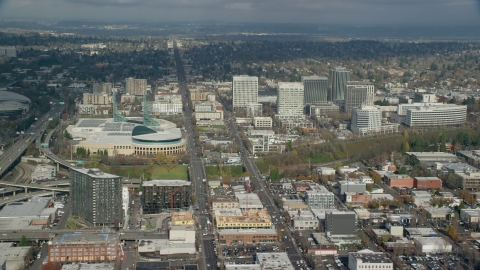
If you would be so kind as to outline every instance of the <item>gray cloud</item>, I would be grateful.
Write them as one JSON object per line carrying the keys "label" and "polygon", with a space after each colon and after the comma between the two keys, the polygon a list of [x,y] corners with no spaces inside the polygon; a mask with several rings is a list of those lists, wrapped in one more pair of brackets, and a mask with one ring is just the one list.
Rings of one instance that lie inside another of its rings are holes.
{"label": "gray cloud", "polygon": [[[0,16],[7,18],[80,19],[103,21],[203,21],[243,22],[301,22],[325,24],[378,25],[465,25],[480,24],[480,0],[262,0],[121,0],[0,0]],[[5,2],[2,8],[1,2]]]}

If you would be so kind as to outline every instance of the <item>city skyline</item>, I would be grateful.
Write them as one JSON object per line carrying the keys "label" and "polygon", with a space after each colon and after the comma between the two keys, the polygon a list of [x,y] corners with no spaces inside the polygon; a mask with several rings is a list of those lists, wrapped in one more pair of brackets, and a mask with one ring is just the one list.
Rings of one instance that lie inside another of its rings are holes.
{"label": "city skyline", "polygon": [[453,2],[448,0],[398,1],[364,0],[360,1],[345,0],[335,1],[320,1],[306,0],[295,2],[282,0],[273,2],[266,1],[260,2],[248,0],[241,1],[231,0],[227,1],[211,0],[192,1],[187,0],[174,2],[168,1],[138,0],[106,0],[102,1],[84,0],[79,1],[65,0],[46,0],[41,2],[29,0],[0,0],[0,18],[5,19],[18,19],[35,20],[39,19],[58,20],[87,20],[108,22],[118,21],[118,14],[122,14],[122,20],[132,22],[204,22],[208,21],[229,22],[297,23],[313,23],[347,25],[364,26],[434,26],[477,25],[480,21],[480,0],[461,0]]}

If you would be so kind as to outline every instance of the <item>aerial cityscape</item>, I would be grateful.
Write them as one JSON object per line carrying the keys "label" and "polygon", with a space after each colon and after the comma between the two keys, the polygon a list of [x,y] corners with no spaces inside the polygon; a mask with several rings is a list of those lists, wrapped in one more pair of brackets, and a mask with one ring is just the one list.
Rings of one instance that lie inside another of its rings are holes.
{"label": "aerial cityscape", "polygon": [[478,32],[480,1],[408,1],[404,4],[378,0],[274,2],[232,1],[184,1],[116,0],[94,1],[86,0],[0,1],[0,265],[3,270],[173,270],[316,270],[480,270],[480,36]]}

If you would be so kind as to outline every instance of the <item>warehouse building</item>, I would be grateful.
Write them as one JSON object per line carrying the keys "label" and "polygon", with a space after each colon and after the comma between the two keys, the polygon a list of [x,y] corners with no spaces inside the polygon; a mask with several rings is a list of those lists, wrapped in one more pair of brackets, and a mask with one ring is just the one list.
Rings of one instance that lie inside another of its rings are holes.
{"label": "warehouse building", "polygon": [[50,262],[62,263],[111,262],[115,262],[116,258],[119,253],[119,244],[120,242],[118,236],[114,234],[89,234],[76,233],[72,234],[64,234],[56,237],[48,243],[48,258]]}
{"label": "warehouse building", "polygon": [[365,250],[361,250],[357,252],[349,252],[348,261],[348,266],[350,270],[378,269],[393,270],[393,263],[387,256],[387,255],[382,252],[376,252],[366,249]]}
{"label": "warehouse building", "polygon": [[326,212],[325,219],[325,230],[328,235],[336,236],[341,235],[351,235],[355,234],[356,226],[356,215],[354,211],[344,212],[335,211]]}

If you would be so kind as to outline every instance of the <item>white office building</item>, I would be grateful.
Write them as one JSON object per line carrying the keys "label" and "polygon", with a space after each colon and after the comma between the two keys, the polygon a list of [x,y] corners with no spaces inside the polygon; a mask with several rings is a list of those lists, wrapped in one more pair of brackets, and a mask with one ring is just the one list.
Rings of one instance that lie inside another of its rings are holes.
{"label": "white office building", "polygon": [[351,125],[351,130],[356,133],[364,135],[371,132],[381,132],[381,119],[382,121],[381,113],[381,109],[377,106],[362,106],[359,108],[355,108],[352,110]]}
{"label": "white office building", "polygon": [[251,103],[258,103],[258,77],[254,76],[241,75],[239,76],[234,76],[232,85],[233,95],[233,108],[244,108],[248,107]]}
{"label": "white office building", "polygon": [[279,82],[278,86],[277,101],[277,117],[282,119],[297,118],[302,118],[304,114],[303,115],[304,103],[304,87],[302,83],[296,82]]}
{"label": "white office building", "polygon": [[345,112],[350,115],[353,109],[354,108],[359,107],[363,105],[373,105],[375,96],[374,87],[373,83],[369,82],[350,81],[346,83],[345,96]]}
{"label": "white office building", "polygon": [[322,104],[327,103],[327,94],[328,90],[327,81],[328,81],[327,77],[321,76],[302,76],[301,81],[304,86],[304,104]]}
{"label": "white office building", "polygon": [[355,252],[349,252],[348,267],[351,270],[359,270],[374,269],[389,270],[393,270],[393,262],[382,252],[376,252],[366,249]]}
{"label": "white office building", "polygon": [[184,111],[182,111],[183,106],[181,102],[169,103],[171,102],[156,102],[152,104],[152,108],[151,112],[155,115],[171,115],[180,114]]}
{"label": "white office building", "polygon": [[465,105],[446,104],[442,104],[442,106],[433,106],[425,105],[417,106],[413,108],[407,110],[405,119],[404,124],[410,127],[419,126],[439,126],[456,125],[461,124],[466,122],[467,106]]}
{"label": "white office building", "polygon": [[257,128],[266,129],[271,129],[272,127],[273,121],[271,117],[254,117],[253,121],[254,125],[254,128],[259,129]]}

